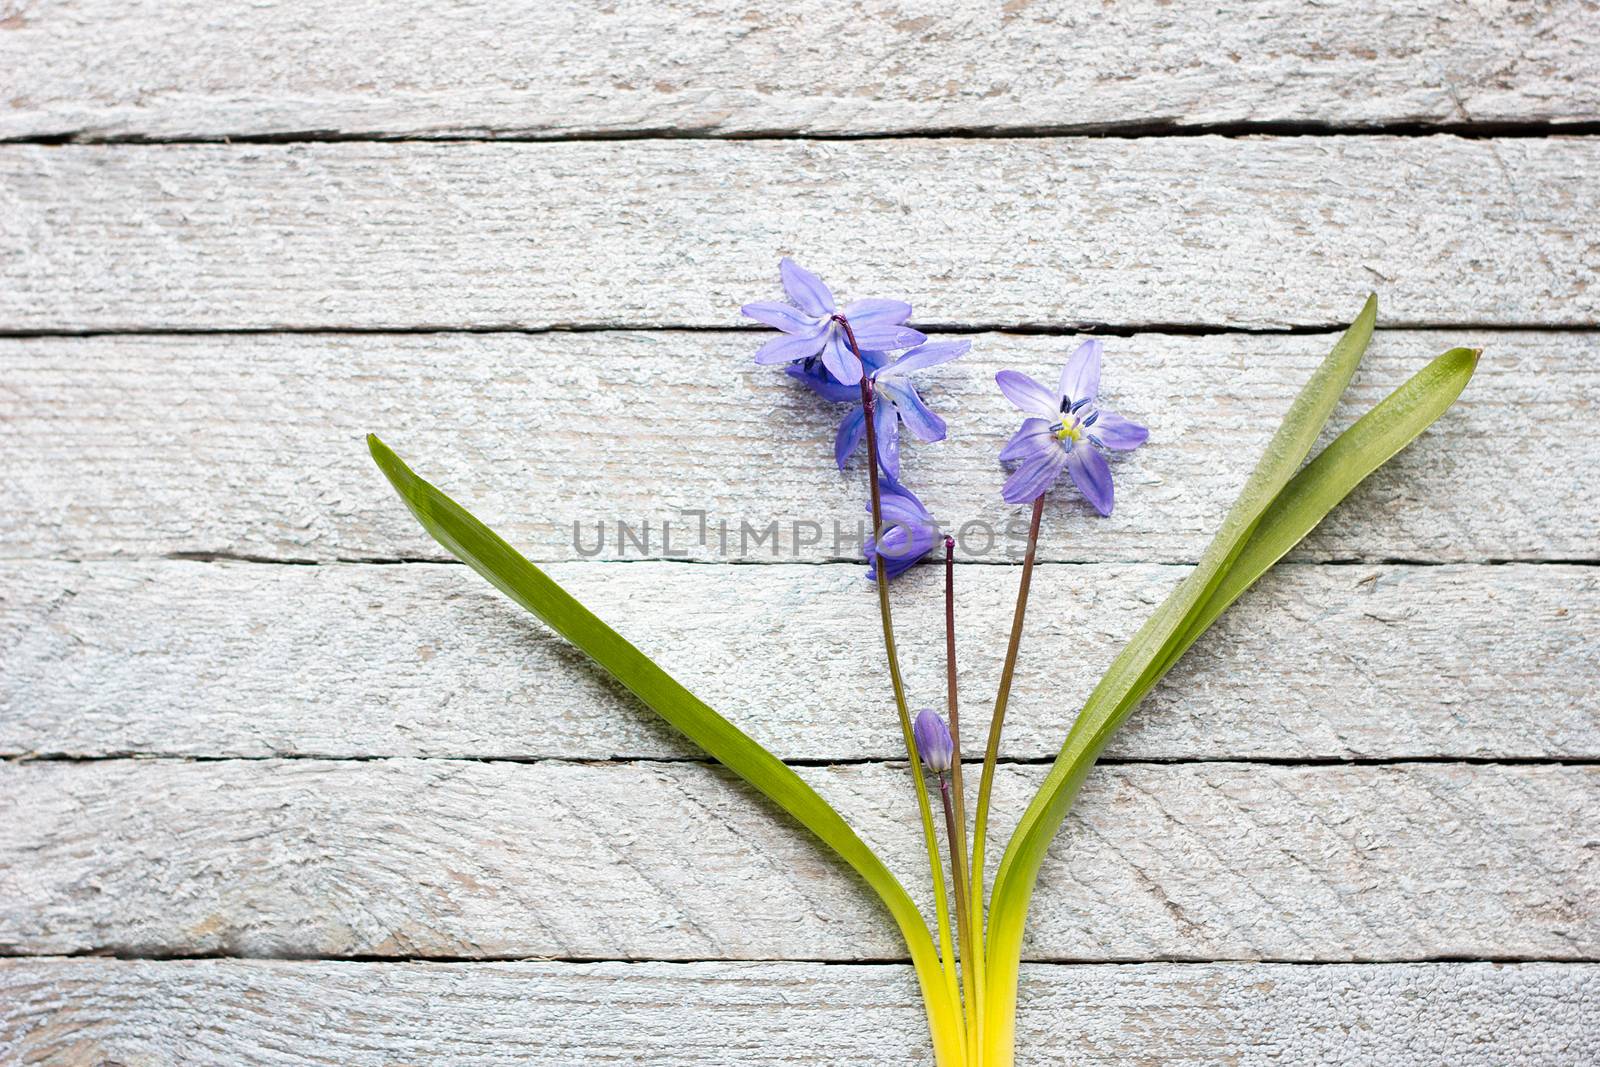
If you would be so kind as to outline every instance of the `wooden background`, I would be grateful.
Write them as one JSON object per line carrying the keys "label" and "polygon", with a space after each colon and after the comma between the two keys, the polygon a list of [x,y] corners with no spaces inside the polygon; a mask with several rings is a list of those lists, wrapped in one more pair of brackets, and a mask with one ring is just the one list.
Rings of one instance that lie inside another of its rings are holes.
{"label": "wooden background", "polygon": [[[1600,444],[1600,6],[1583,0],[1366,5],[710,0],[589,3],[0,0],[0,843],[0,1059],[26,1063],[905,1064],[927,1056],[921,1008],[888,920],[842,867],[420,534],[364,455],[370,429],[506,534],[687,683],[815,781],[925,896],[869,592],[847,550],[784,542],[738,563],[691,541],[688,559],[580,558],[571,523],[607,519],[857,520],[862,476],[830,468],[833,412],[749,357],[759,342],[736,306],[777,296],[776,259],[791,253],[846,295],[904,296],[929,333],[969,335],[973,355],[925,376],[952,440],[907,450],[907,478],[946,521],[1006,524],[994,454],[1016,419],[991,385],[999,366],[1044,372],[1089,331],[1106,337],[1108,400],[1153,428],[1150,444],[1117,464],[1117,515],[1101,521],[1065,493],[1051,505],[998,794],[1008,827],[1098,673],[1199,552],[1292,395],[1369,289],[1381,294],[1381,326],[1339,426],[1441,349],[1480,344],[1484,362],[1458,407],[1341,508],[1198,646],[1117,740],[1047,862],[1033,910],[1020,1030],[1025,1063],[1591,1064],[1600,1058]],[[979,543],[962,566],[962,679],[975,723],[995,682],[1017,569]],[[912,698],[941,702],[937,583],[928,571],[896,585]]]}

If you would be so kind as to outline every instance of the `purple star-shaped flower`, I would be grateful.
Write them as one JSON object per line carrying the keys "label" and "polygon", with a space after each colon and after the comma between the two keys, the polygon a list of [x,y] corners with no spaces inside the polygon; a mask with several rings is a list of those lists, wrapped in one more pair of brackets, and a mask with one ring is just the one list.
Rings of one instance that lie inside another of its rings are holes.
{"label": "purple star-shaped flower", "polygon": [[833,295],[821,280],[786,257],[780,261],[780,275],[791,304],[773,301],[748,304],[741,308],[742,314],[782,331],[784,335],[767,343],[755,355],[758,364],[783,364],[817,357],[842,386],[858,385],[863,373],[862,363],[851,350],[843,324],[847,321],[860,350],[892,350],[921,344],[926,338],[922,333],[901,325],[911,316],[912,306],[900,301],[877,299],[858,300],[837,311]]}
{"label": "purple star-shaped flower", "polygon": [[[883,550],[881,556],[891,581],[925,557],[941,539],[938,523],[914,494],[891,477],[885,476],[880,487],[880,502],[883,525]],[[870,582],[876,580],[877,564],[880,557],[873,537],[869,536],[863,547],[869,562],[867,577]]]}
{"label": "purple star-shaped flower", "polygon": [[1116,413],[1096,406],[1101,368],[1101,341],[1089,340],[1078,347],[1061,372],[1058,388],[1054,392],[1026,375],[1008,370],[999,372],[996,379],[1003,394],[1029,416],[1000,453],[1000,460],[1021,462],[1002,488],[1004,501],[1014,504],[1031,502],[1050,488],[1065,468],[1085,497],[1103,516],[1112,514],[1113,492],[1110,467],[1102,450],[1123,451],[1135,449],[1149,437],[1147,429]]}
{"label": "purple star-shaped flower", "polygon": [[[892,479],[900,477],[899,429],[902,422],[914,438],[925,443],[943,440],[947,432],[944,420],[928,408],[909,377],[910,373],[959,358],[971,348],[968,340],[921,343],[891,362],[887,352],[862,351],[865,373],[875,386],[875,432],[879,464]],[[835,445],[836,462],[841,471],[860,443],[865,431],[865,417],[858,388],[841,384],[814,359],[788,367],[786,372],[802,381],[826,400],[855,403],[839,424]]]}

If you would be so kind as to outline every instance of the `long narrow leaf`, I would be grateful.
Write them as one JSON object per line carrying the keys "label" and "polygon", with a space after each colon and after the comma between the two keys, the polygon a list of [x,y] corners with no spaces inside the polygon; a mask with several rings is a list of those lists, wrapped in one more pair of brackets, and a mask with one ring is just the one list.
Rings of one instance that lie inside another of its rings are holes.
{"label": "long narrow leaf", "polygon": [[655,712],[786,811],[849,864],[881,898],[902,931],[925,991],[939,1061],[954,1064],[960,1052],[949,1047],[949,1034],[954,1033],[954,1007],[946,1003],[938,959],[924,919],[899,881],[835,810],[788,766],[696,697],[460,505],[418,476],[375,435],[367,436],[373,458],[417,520],[445,548],[591,658]]}
{"label": "long narrow leaf", "polygon": [[1302,539],[1306,536],[1352,488],[1403,448],[1449,408],[1471,378],[1481,350],[1457,348],[1440,355],[1355,423],[1294,477],[1274,501],[1206,601],[1191,614],[1185,630],[1173,639],[1155,677],[1129,695],[1129,710],[1235,600]]}
{"label": "long narrow leaf", "polygon": [[1343,433],[1290,481],[1274,502],[1214,592],[1192,622],[1180,655],[1246,590],[1312,530],[1357,485],[1416,438],[1454,403],[1474,373],[1482,350],[1456,347],[1437,357]]}

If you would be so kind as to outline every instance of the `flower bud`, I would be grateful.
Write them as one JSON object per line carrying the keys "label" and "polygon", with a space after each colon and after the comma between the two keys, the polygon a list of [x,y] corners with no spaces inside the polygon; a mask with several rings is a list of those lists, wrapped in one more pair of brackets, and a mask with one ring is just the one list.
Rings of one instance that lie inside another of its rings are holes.
{"label": "flower bud", "polygon": [[918,752],[928,770],[940,775],[951,769],[954,753],[954,746],[950,732],[943,719],[931,709],[922,709],[916,716],[913,727],[913,731]]}

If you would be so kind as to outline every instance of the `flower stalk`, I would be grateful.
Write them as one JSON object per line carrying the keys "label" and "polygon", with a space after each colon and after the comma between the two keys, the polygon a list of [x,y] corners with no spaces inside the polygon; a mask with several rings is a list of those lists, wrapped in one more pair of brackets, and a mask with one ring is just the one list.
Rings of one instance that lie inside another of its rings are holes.
{"label": "flower stalk", "polygon": [[[904,742],[913,773],[914,784],[934,888],[936,923],[947,998],[958,1006],[960,995],[950,925],[950,910],[930,800],[920,768],[917,748],[896,649],[889,596],[889,577],[886,559],[881,559],[875,578],[888,668]],[[884,533],[874,425],[874,392],[872,378],[863,376],[859,382],[865,419],[874,545],[881,553]],[[835,316],[853,355],[860,361],[861,353],[851,325],[844,316]],[[961,1031],[960,1044],[966,1048],[965,1027],[958,1007],[954,1016]]]}
{"label": "flower stalk", "polygon": [[[1033,502],[1026,550],[1008,646],[990,725],[978,795],[972,853],[970,881],[975,899],[982,900],[987,821],[990,799],[1003,725],[1019,652],[1042,518],[1044,496],[1042,492]],[[983,953],[985,947],[980,942],[978,952]]]}
{"label": "flower stalk", "polygon": [[967,855],[967,827],[960,737],[954,590],[954,538],[947,535],[944,539],[945,559],[945,611],[948,724],[954,752],[948,784],[942,776],[940,782],[946,808],[947,828],[955,896],[964,999],[973,1050],[981,1047],[982,995],[982,950],[975,932],[982,924],[982,900],[974,897]]}

